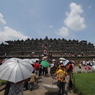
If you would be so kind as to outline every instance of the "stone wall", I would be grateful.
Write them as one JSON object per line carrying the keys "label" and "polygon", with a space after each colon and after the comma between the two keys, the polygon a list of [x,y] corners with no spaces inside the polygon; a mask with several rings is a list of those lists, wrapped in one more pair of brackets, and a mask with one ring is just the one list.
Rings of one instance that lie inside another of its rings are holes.
{"label": "stone wall", "polygon": [[33,39],[28,39],[24,41],[23,40],[11,41],[5,41],[9,44],[0,44],[0,56],[5,56],[5,55],[9,57],[23,57],[21,56],[26,57],[29,55],[31,56],[33,51],[35,54],[32,56],[37,56],[37,57],[42,54],[42,53],[45,48],[48,52],[49,55],[50,53],[53,57],[68,56],[66,57],[71,56],[95,56],[95,49],[93,44],[89,42],[82,40],[83,41],[73,40],[67,40],[63,38],[63,39],[58,38],[60,39],[53,38],[55,39],[50,38],[50,40],[46,35],[45,39],[37,39],[37,38],[35,39],[31,38]]}

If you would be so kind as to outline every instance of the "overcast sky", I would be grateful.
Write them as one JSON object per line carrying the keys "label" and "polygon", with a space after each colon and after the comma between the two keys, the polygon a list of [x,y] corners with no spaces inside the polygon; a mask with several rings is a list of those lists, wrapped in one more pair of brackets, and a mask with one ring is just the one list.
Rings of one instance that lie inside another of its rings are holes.
{"label": "overcast sky", "polygon": [[24,40],[28,38],[32,39],[32,38],[36,39],[36,38],[40,39],[40,38],[44,39],[47,35],[48,37],[53,39],[56,38],[56,39],[60,38],[60,39],[64,38],[67,40],[71,39],[72,41],[73,39],[81,41],[82,40],[87,40],[87,42],[93,43],[95,46],[95,0],[0,0],[0,43],[1,43],[8,40],[12,40],[12,41],[16,40],[20,39],[19,40],[23,39]]}

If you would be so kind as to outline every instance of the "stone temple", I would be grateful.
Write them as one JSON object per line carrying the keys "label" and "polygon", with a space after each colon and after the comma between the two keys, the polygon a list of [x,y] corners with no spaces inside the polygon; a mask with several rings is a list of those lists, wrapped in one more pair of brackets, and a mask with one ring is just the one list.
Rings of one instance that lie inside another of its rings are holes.
{"label": "stone temple", "polygon": [[47,50],[49,55],[55,57],[71,56],[95,56],[95,46],[91,43],[84,40],[80,41],[76,40],[67,40],[63,38],[62,39],[58,38],[59,39],[53,38],[55,39],[50,38],[50,39],[46,36],[43,40],[42,38],[38,39],[39,38],[33,39],[34,38],[30,39],[29,38],[26,40],[22,40],[10,41],[6,41],[7,44],[1,43],[0,46],[0,56],[3,57],[1,56],[14,57],[20,57],[33,56],[38,57],[42,54],[43,50]]}

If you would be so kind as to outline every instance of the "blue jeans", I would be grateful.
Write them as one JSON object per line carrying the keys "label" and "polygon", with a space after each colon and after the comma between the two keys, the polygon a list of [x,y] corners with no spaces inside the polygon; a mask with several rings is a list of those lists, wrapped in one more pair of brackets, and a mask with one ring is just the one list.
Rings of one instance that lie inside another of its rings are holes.
{"label": "blue jeans", "polygon": [[62,91],[62,94],[60,95],[64,95],[65,93],[65,83],[67,82],[62,82],[59,80],[58,79],[57,84],[58,88]]}

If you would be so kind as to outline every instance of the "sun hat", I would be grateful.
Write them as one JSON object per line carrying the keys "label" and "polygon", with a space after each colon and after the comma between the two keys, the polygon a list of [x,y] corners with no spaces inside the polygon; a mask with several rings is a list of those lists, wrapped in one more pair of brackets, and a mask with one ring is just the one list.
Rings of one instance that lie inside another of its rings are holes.
{"label": "sun hat", "polygon": [[57,61],[54,59],[52,59],[52,61]]}
{"label": "sun hat", "polygon": [[60,61],[60,63],[63,63],[63,61]]}
{"label": "sun hat", "polygon": [[59,58],[59,60],[65,61],[67,59],[63,58]]}

